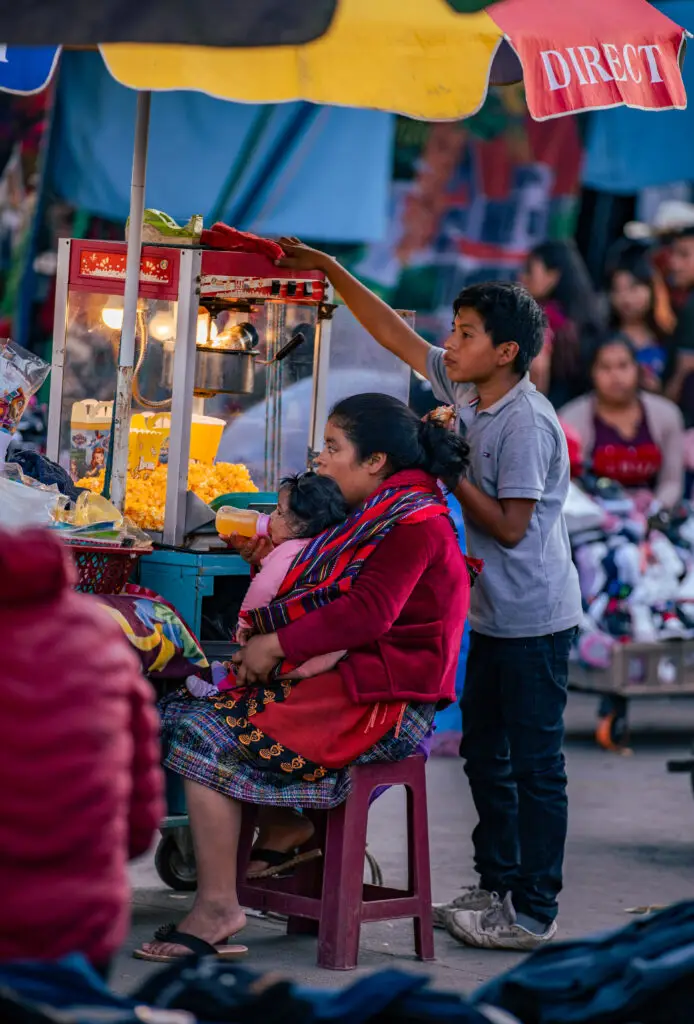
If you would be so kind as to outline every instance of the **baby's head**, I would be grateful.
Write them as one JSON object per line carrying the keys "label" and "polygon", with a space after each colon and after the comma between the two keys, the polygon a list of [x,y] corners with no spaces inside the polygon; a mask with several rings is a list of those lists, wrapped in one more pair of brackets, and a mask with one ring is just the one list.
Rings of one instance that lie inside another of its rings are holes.
{"label": "baby's head", "polygon": [[344,521],[348,513],[348,508],[339,488],[330,477],[316,475],[310,471],[301,474],[287,477],[281,481],[277,506],[270,519],[269,534],[274,545],[293,539],[311,538]]}

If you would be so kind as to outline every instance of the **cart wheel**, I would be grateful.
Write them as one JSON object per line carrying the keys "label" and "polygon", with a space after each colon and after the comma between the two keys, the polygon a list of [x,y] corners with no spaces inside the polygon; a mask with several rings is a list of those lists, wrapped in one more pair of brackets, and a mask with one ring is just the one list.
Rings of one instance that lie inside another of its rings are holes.
{"label": "cart wheel", "polygon": [[168,886],[177,891],[194,891],[197,886],[197,875],[195,862],[192,852],[189,856],[181,848],[174,833],[168,833],[162,837],[157,847],[155,855],[155,868],[161,880]]}
{"label": "cart wheel", "polygon": [[598,745],[603,749],[611,752],[624,753],[628,751],[628,723],[626,711],[613,711],[599,717],[595,732],[595,738]]}

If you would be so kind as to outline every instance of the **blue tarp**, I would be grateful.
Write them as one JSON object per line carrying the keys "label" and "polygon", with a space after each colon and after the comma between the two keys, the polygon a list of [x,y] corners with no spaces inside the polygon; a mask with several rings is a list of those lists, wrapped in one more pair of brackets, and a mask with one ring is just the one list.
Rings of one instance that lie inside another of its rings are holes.
{"label": "blue tarp", "polygon": [[[325,241],[361,242],[380,239],[385,233],[391,174],[394,116],[382,112],[291,103],[274,107],[259,145],[230,202],[222,212],[222,220],[264,235],[292,234]],[[61,65],[51,180],[58,194],[77,207],[109,219],[125,220],[128,212],[136,94],[112,80],[97,53],[68,52]],[[147,179],[146,204],[185,222],[192,213],[203,213],[207,225],[238,154],[266,108],[224,102],[197,93],[175,92],[153,94]]]}
{"label": "blue tarp", "polygon": [[[634,194],[645,188],[692,179],[694,171],[694,53],[690,52],[684,62],[683,77],[689,100],[688,108],[683,111],[640,111],[623,107],[591,113],[589,117],[583,178],[584,186],[612,194]],[[694,4],[689,0],[669,0],[657,6],[675,22],[694,33]]]}

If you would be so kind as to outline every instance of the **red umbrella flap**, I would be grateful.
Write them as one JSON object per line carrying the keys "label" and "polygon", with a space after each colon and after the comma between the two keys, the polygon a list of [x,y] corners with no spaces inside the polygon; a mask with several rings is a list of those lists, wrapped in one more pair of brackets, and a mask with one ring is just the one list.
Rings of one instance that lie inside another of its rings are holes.
{"label": "red umbrella flap", "polygon": [[622,105],[648,110],[685,109],[687,101],[681,71],[687,32],[645,0],[503,0],[486,12],[501,30],[519,58],[523,68],[528,106],[533,117],[540,120],[592,109],[602,109]]}

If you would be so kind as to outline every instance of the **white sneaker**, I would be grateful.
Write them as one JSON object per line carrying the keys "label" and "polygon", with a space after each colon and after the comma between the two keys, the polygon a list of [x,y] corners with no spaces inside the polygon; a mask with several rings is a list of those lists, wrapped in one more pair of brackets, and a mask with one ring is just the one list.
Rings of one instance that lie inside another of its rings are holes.
{"label": "white sneaker", "polygon": [[493,894],[483,889],[473,886],[463,887],[462,894],[447,903],[433,904],[433,924],[435,928],[445,929],[447,918],[452,912],[460,910],[465,911],[483,911],[489,909],[493,903]]}
{"label": "white sneaker", "polygon": [[489,949],[499,949],[529,952],[549,942],[555,937],[557,930],[556,922],[552,922],[543,934],[535,934],[518,924],[510,892],[502,901],[496,897],[489,909],[479,912],[458,910],[449,914],[446,919],[446,927],[450,934],[460,942],[473,947]]}

